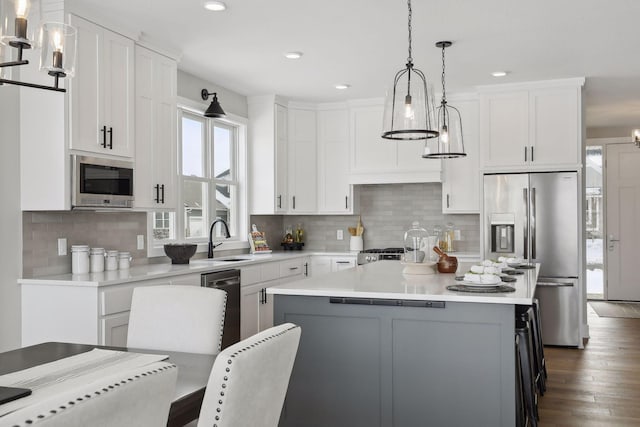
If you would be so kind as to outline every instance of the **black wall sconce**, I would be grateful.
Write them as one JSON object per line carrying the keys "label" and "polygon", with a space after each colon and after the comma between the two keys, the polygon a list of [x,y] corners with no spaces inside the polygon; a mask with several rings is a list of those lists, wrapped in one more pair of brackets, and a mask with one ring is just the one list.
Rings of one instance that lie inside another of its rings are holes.
{"label": "black wall sconce", "polygon": [[204,115],[206,117],[216,118],[225,117],[226,114],[220,105],[217,98],[217,93],[209,93],[207,89],[202,89],[201,93],[202,99],[206,101],[209,97],[209,96],[213,95],[212,101],[210,105],[205,112]]}

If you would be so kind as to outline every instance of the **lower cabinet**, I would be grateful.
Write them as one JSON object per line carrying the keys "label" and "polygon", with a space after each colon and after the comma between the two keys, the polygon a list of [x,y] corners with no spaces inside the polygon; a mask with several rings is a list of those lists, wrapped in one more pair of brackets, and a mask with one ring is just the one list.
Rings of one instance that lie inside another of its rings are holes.
{"label": "lower cabinet", "polygon": [[130,311],[127,311],[116,315],[101,319],[101,325],[103,341],[103,345],[111,346],[126,347],[127,343],[128,327]]}
{"label": "lower cabinet", "polygon": [[241,339],[245,339],[273,326],[273,298],[265,292],[267,288],[291,281],[303,279],[308,271],[308,257],[303,258],[296,258],[278,262],[272,262],[241,268]]}
{"label": "lower cabinet", "polygon": [[354,267],[356,267],[357,255],[345,255],[341,256],[323,255],[313,255],[311,258],[311,276],[316,277]]}

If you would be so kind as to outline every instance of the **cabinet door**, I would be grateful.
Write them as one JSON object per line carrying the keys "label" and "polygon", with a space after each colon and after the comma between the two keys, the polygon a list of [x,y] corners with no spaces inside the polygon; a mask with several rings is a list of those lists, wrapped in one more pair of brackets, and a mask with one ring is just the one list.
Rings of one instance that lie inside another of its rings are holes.
{"label": "cabinet door", "polygon": [[331,111],[318,111],[318,120],[318,211],[322,213],[353,213],[352,187],[349,183],[349,118],[348,109]]}
{"label": "cabinet door", "polygon": [[316,277],[331,273],[332,268],[332,264],[330,256],[315,255],[311,257],[311,276]]}
{"label": "cabinet door", "polygon": [[465,151],[467,155],[463,158],[447,159],[443,160],[442,213],[479,213],[480,202],[481,184],[479,169],[479,108],[477,100],[459,101],[452,100],[450,104],[459,110],[461,116]]}
{"label": "cabinet door", "polygon": [[110,346],[125,347],[127,346],[127,340],[129,316],[129,312],[119,314],[101,319],[102,337],[100,345]]}
{"label": "cabinet door", "polygon": [[315,213],[317,205],[317,187],[316,189],[317,179],[316,173],[317,169],[316,116],[315,110],[301,110],[289,108],[288,114],[289,128],[288,142],[289,146],[289,168],[288,185],[290,200],[290,213]]}
{"label": "cabinet door", "polygon": [[134,102],[134,44],[132,40],[105,29],[103,33],[101,72],[103,76],[103,101],[104,109],[103,124],[110,133],[106,139],[112,146],[108,154],[129,157],[133,157],[134,126],[133,120]]}
{"label": "cabinet door", "polygon": [[137,45],[136,50],[135,130],[135,141],[136,164],[134,186],[136,208],[158,209],[163,208],[175,208],[175,191],[177,176],[175,160],[176,152],[176,62],[170,59]]}
{"label": "cabinet door", "polygon": [[241,339],[245,339],[259,332],[260,324],[260,316],[261,292],[263,288],[262,283],[241,287]]}
{"label": "cabinet door", "polygon": [[275,107],[275,163],[274,167],[275,177],[275,212],[280,213],[287,212],[289,205],[289,201],[287,189],[288,181],[287,159],[288,157],[287,145],[288,139],[288,125],[287,108],[276,104]]}
{"label": "cabinet door", "polygon": [[572,87],[568,88],[553,88],[530,91],[529,100],[530,122],[531,160],[533,166],[556,165],[579,165],[581,156],[580,150],[581,144],[581,115],[580,88]]}
{"label": "cabinet door", "polygon": [[529,137],[528,92],[524,91],[504,93],[490,93],[481,95],[481,137],[482,167],[489,167],[522,166],[528,163],[529,157],[528,151]]}
{"label": "cabinet door", "polygon": [[92,23],[74,15],[70,15],[70,22],[77,30],[76,75],[70,81],[71,136],[70,145],[72,149],[94,152],[108,152],[106,148],[102,147],[103,139],[101,130],[102,126],[103,107],[102,103],[103,89],[99,76],[102,72],[102,62],[100,57],[102,49],[102,28]]}
{"label": "cabinet door", "polygon": [[[266,287],[265,291],[263,291],[263,301],[259,305],[259,331],[263,331],[273,326],[273,311],[274,307],[273,303],[274,295],[270,295],[266,293]],[[274,286],[280,283],[278,280],[274,282],[269,282],[270,286]]]}

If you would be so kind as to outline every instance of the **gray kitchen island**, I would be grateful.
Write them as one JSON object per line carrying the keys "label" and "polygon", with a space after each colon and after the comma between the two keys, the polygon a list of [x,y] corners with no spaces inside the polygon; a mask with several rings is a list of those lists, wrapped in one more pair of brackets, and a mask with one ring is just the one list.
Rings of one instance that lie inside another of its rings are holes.
{"label": "gray kitchen island", "polygon": [[280,424],[284,427],[336,427],[497,426],[514,426],[516,417],[515,305],[531,305],[539,268],[527,270],[512,285],[517,291],[508,293],[460,293],[447,290],[447,286],[455,283],[453,274],[402,275],[403,266],[397,261],[380,261],[322,277],[308,279],[269,288],[266,292],[274,295],[274,323],[292,322],[302,327],[302,335]]}

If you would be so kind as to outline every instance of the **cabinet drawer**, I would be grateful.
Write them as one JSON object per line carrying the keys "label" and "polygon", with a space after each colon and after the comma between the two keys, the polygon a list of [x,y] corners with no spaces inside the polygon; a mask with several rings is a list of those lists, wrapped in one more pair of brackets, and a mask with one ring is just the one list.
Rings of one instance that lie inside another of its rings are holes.
{"label": "cabinet drawer", "polygon": [[270,263],[261,264],[261,281],[264,282],[276,279],[280,277],[280,263],[276,262],[268,262]]}
{"label": "cabinet drawer", "polygon": [[129,311],[131,306],[132,295],[134,287],[127,287],[123,288],[102,291],[101,297],[100,310],[100,315],[107,315],[122,312]]}
{"label": "cabinet drawer", "polygon": [[243,267],[241,270],[241,285],[244,286],[250,285],[261,282],[261,266],[257,265],[259,266]]}
{"label": "cabinet drawer", "polygon": [[280,277],[286,277],[303,274],[302,264],[303,265],[303,258],[291,259],[293,260],[282,261],[280,264]]}

